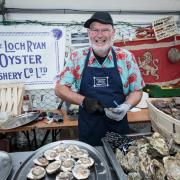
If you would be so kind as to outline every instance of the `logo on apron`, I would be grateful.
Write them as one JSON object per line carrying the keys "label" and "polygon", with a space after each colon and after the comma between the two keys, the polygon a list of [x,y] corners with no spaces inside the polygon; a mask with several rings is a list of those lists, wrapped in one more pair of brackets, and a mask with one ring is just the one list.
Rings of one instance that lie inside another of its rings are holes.
{"label": "logo on apron", "polygon": [[108,87],[109,86],[109,82],[108,81],[109,77],[93,77],[94,81],[93,87]]}

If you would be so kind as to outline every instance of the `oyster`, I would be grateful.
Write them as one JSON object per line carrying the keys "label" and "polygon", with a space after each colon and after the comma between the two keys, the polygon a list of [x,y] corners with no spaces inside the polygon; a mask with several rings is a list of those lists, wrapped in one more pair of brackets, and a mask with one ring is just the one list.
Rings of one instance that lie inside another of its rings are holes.
{"label": "oyster", "polygon": [[52,160],[56,160],[55,159],[58,154],[55,150],[49,149],[50,150],[46,150],[44,153],[45,158],[50,161]]}
{"label": "oyster", "polygon": [[71,158],[67,159],[63,161],[62,160],[61,169],[63,171],[71,171],[75,164],[75,160]]}
{"label": "oyster", "polygon": [[154,159],[151,161],[150,170],[152,174],[153,179],[158,180],[164,180],[165,178],[165,170],[163,164],[158,161],[155,159]]}
{"label": "oyster", "polygon": [[173,135],[173,139],[176,144],[180,145],[180,134],[178,133],[174,133]]}
{"label": "oyster", "polygon": [[73,174],[71,172],[67,171],[68,172],[61,172],[56,176],[56,180],[72,180],[73,178]]}
{"label": "oyster", "polygon": [[48,165],[49,163],[49,162],[46,158],[42,157],[40,157],[38,158],[33,160],[33,162],[37,165],[44,167]]}
{"label": "oyster", "polygon": [[127,156],[125,156],[121,150],[117,148],[116,150],[116,154],[115,155],[117,160],[120,164],[124,170],[124,171],[129,172],[130,170],[130,169]]}
{"label": "oyster", "polygon": [[90,174],[90,170],[86,168],[81,165],[75,165],[73,169],[72,168],[72,172],[75,178],[78,179],[87,179],[88,178]]}
{"label": "oyster", "polygon": [[130,171],[139,171],[139,159],[138,152],[136,150],[132,150],[130,151],[126,154],[126,155],[130,169]]}
{"label": "oyster", "polygon": [[142,180],[142,179],[141,175],[137,172],[129,172],[127,177],[128,179],[129,180]]}
{"label": "oyster", "polygon": [[57,146],[52,149],[59,153],[62,152],[64,152],[66,149],[66,145],[62,143]]}
{"label": "oyster", "polygon": [[88,157],[89,155],[88,151],[84,149],[80,149],[76,151],[70,153],[73,158],[78,159],[82,157]]}
{"label": "oyster", "polygon": [[175,156],[176,159],[180,159],[180,152],[177,152]]}
{"label": "oyster", "polygon": [[33,180],[38,180],[43,178],[46,174],[46,172],[44,168],[39,166],[34,166],[27,175],[27,178]]}
{"label": "oyster", "polygon": [[177,157],[170,156],[166,156],[168,157],[164,157],[163,160],[164,166],[166,173],[167,179],[170,180],[179,180],[180,178],[180,159],[175,158]]}
{"label": "oyster", "polygon": [[74,145],[70,144],[66,149],[66,151],[70,153],[71,154],[77,152],[80,148],[76,145]]}
{"label": "oyster", "polygon": [[140,174],[143,178],[144,179],[151,179],[152,174],[151,173],[149,170],[151,165],[151,159],[149,155],[146,155],[144,158],[140,159],[139,167],[140,171],[139,169]]}
{"label": "oyster", "polygon": [[169,155],[169,149],[167,143],[166,143],[164,138],[157,132],[155,132],[150,139],[150,145],[152,146],[149,150],[150,154],[154,157],[158,157],[157,156],[161,157]]}
{"label": "oyster", "polygon": [[60,171],[61,163],[60,161],[54,161],[52,162],[46,167],[46,171],[48,174],[52,174],[57,172],[59,169]]}
{"label": "oyster", "polygon": [[68,152],[64,151],[65,152],[59,152],[55,159],[55,160],[59,160],[63,161],[67,159],[71,158],[71,156]]}
{"label": "oyster", "polygon": [[83,157],[81,158],[75,163],[81,165],[86,168],[91,167],[94,163],[94,159],[90,157]]}

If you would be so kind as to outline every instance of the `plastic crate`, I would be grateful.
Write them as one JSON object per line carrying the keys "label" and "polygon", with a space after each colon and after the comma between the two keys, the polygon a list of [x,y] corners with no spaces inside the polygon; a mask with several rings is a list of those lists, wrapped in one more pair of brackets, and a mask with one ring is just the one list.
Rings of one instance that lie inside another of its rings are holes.
{"label": "plastic crate", "polygon": [[180,88],[179,86],[173,87],[169,86],[169,87],[154,85],[146,85],[144,89],[144,91],[148,93],[150,97],[156,98],[167,97],[171,97],[180,96]]}
{"label": "plastic crate", "polygon": [[[179,133],[180,135],[180,121],[163,112],[157,108],[152,104],[152,100],[156,100],[161,99],[162,101],[162,98],[149,98],[147,101],[148,106],[149,110],[149,116],[151,121],[151,125],[153,129],[153,130],[158,132],[162,135],[169,141],[171,138],[173,133]],[[172,100],[170,99],[172,98],[163,98],[163,100],[168,101]]]}

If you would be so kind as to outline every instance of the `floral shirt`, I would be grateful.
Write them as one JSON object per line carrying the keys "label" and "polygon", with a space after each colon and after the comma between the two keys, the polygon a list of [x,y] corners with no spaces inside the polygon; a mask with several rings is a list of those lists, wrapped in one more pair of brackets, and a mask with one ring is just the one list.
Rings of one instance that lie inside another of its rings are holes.
{"label": "floral shirt", "polygon": [[[66,62],[64,69],[57,77],[60,78],[60,83],[61,85],[65,85],[69,87],[74,91],[79,92],[80,88],[81,81],[83,69],[85,64],[86,57],[88,53],[89,49],[90,51],[90,55],[88,63],[88,66],[93,67],[101,68],[105,68],[114,67],[114,63],[113,59],[112,50],[110,50],[108,55],[104,61],[102,65],[97,61],[92,50],[92,48],[82,48],[84,49],[79,49],[71,53],[69,61]],[[145,85],[144,81],[143,80],[139,69],[135,59],[132,53],[122,48],[113,46],[112,48],[113,48],[116,54],[118,70],[121,80],[122,80],[123,88],[124,95],[128,95],[128,93],[133,91],[142,89]]]}

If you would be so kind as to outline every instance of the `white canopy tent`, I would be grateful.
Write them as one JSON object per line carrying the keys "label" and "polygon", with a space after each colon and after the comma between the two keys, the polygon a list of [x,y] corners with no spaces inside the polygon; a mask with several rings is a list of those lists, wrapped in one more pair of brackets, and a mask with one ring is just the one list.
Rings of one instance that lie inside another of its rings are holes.
{"label": "white canopy tent", "polygon": [[[4,17],[8,20],[26,20],[49,21],[63,22],[76,21],[84,21],[91,15],[93,11],[102,11],[102,10],[111,12],[115,20],[133,23],[150,23],[154,20],[159,18],[166,17],[173,14],[175,18],[178,23],[180,22],[180,0],[159,0],[161,1],[154,0],[148,1],[150,0],[103,0],[97,1],[93,0],[89,1],[79,0],[74,1],[70,0],[30,0],[32,1],[27,0],[21,1],[23,0],[0,0],[0,4],[5,1],[4,9],[5,15]],[[2,10],[0,8],[0,14],[2,14]],[[0,19],[2,19],[2,16],[0,16]]]}

